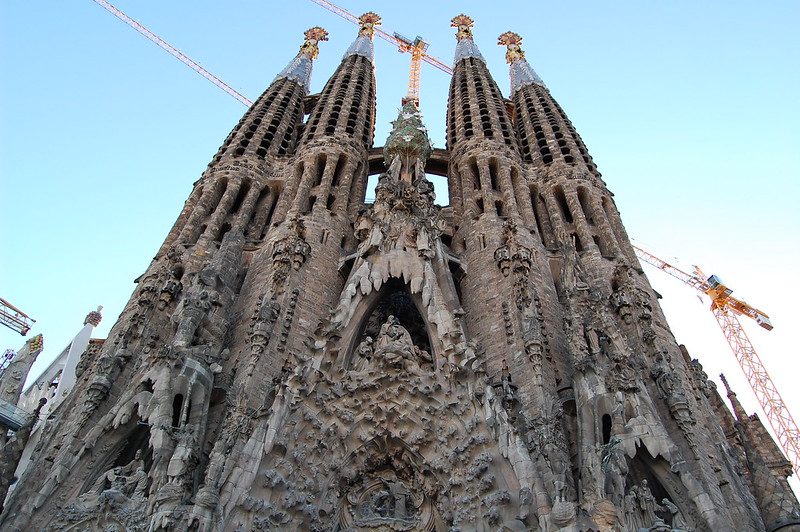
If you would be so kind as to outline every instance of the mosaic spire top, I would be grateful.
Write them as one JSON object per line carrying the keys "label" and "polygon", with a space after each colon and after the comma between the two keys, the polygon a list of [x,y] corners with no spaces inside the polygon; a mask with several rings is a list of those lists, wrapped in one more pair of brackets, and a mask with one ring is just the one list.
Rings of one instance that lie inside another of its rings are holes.
{"label": "mosaic spire top", "polygon": [[457,28],[456,38],[457,43],[454,60],[454,65],[464,58],[473,57],[479,59],[485,63],[485,61],[473,39],[471,28],[473,27],[474,21],[468,16],[461,14],[452,19],[451,26]]}
{"label": "mosaic spire top", "polygon": [[522,37],[514,32],[508,31],[498,36],[498,45],[503,46],[507,46],[506,59],[510,66],[511,90],[512,94],[521,88],[528,85],[537,84],[544,86],[544,82],[536,73],[525,58],[525,52],[521,49]]}
{"label": "mosaic spire top", "polygon": [[352,55],[360,55],[365,57],[371,61],[374,61],[374,45],[373,41],[375,33],[375,27],[381,24],[381,17],[373,12],[367,12],[359,17],[360,25],[357,39],[350,45],[343,58],[346,58]]}
{"label": "mosaic spire top", "polygon": [[288,79],[293,80],[305,87],[306,92],[310,92],[310,83],[313,61],[318,57],[319,51],[318,44],[319,42],[328,40],[328,31],[318,26],[309,29],[304,32],[305,39],[298,53],[292,61],[276,76],[275,80],[284,79]]}

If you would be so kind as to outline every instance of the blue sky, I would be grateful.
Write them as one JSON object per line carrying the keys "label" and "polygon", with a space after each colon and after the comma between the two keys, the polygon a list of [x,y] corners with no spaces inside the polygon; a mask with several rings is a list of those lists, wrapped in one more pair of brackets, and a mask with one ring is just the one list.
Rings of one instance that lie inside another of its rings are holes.
{"label": "blue sky", "polygon": [[[506,1],[487,8],[487,2],[370,2],[347,0],[339,4],[356,15],[372,9],[384,17],[384,29],[427,39],[431,54],[450,64],[456,42],[448,21],[462,11],[475,19],[474,36],[503,92],[508,95],[508,71],[496,36],[509,29],[522,35],[528,59],[574,123],[613,193],[629,234],[641,246],[689,271],[693,263],[724,278],[740,297],[771,315],[776,330],[768,333],[745,322],[748,333],[790,407],[799,418],[797,306],[800,152],[800,48],[796,28],[798,2],[709,1],[705,2],[576,2]],[[0,3],[1,64],[5,82],[0,89],[0,203],[2,207],[0,295],[38,320],[33,333],[45,333],[45,357],[55,356],[80,328],[85,314],[101,303],[106,307],[97,338],[105,336],[173,223],[191,188],[246,108],[89,0]],[[355,35],[354,26],[311,2],[117,0],[115,5],[254,101],[298,50],[304,29],[320,24],[331,32],[315,65],[311,92],[319,92]],[[749,411],[758,408],[710,312],[691,289],[659,272],[647,270],[677,337],[713,376],[724,370]],[[406,88],[409,58],[377,39],[378,118],[375,146],[382,145]],[[435,146],[443,147],[448,76],[423,64],[421,107]],[[24,339],[4,327],[0,332],[0,348],[20,348]]]}

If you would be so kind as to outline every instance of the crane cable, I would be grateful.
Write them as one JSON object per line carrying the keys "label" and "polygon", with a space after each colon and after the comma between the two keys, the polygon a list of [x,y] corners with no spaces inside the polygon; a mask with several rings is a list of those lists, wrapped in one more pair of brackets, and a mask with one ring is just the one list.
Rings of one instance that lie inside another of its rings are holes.
{"label": "crane cable", "polygon": [[249,107],[253,102],[244,96],[177,49],[131,18],[105,0],[92,0],[132,28],[166,51],[187,66],[233,97],[240,102]]}

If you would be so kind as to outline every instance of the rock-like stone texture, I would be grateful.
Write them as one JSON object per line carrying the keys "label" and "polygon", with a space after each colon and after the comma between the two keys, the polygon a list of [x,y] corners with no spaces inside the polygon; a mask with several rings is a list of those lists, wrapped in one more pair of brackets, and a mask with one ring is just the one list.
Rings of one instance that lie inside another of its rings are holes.
{"label": "rock-like stone texture", "polygon": [[[325,34],[311,30],[300,54],[249,110],[197,183],[177,221],[101,350],[82,360],[75,388],[44,425],[39,445],[0,517],[2,530],[139,530],[542,531],[798,531],[797,501],[785,481],[790,468],[756,419],[728,410],[700,364],[677,345],[632,250],[610,194],[569,120],[527,63],[516,34],[503,34],[515,82],[511,102],[503,98],[473,40],[469,17],[454,18],[459,42],[449,103],[447,159],[433,152],[414,103],[404,105],[382,152],[385,160],[372,205],[364,204],[367,176],[377,168],[371,156],[375,95],[371,40],[378,16],[365,14],[358,39],[319,96],[306,97],[307,68]],[[451,206],[437,207],[425,169],[442,171],[446,159]]]}

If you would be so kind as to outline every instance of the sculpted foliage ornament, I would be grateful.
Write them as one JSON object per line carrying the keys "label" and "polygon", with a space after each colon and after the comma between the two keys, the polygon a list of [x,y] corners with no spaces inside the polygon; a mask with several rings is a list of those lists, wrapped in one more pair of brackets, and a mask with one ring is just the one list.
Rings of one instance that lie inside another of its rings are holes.
{"label": "sculpted foliage ornament", "polygon": [[473,39],[471,28],[474,26],[474,21],[470,17],[463,14],[461,14],[451,19],[451,27],[454,27],[458,29],[456,36],[457,40],[460,41],[466,39]]}
{"label": "sculpted foliage ornament", "polygon": [[498,44],[509,47],[506,53],[506,61],[510,64],[518,60],[525,58],[525,54],[521,48],[522,38],[516,33],[508,31],[502,34],[498,37]]}
{"label": "sculpted foliage ornament", "polygon": [[317,59],[319,52],[318,43],[322,41],[328,41],[328,32],[324,29],[318,26],[317,26],[304,31],[305,41],[300,48],[300,53],[313,60]]}

